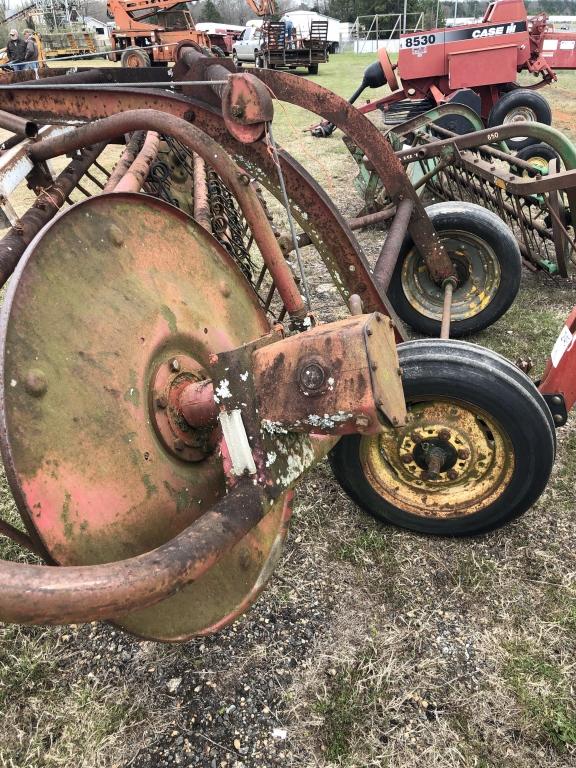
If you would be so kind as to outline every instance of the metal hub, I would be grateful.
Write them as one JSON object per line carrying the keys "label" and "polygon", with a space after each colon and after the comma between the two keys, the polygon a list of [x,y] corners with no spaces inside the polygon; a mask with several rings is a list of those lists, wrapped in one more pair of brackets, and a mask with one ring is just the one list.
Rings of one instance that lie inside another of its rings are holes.
{"label": "metal hub", "polygon": [[[470,232],[456,231],[441,231],[440,236],[455,269],[458,284],[453,293],[451,309],[451,322],[460,321],[475,316],[489,304],[499,287],[501,278],[500,267],[495,253],[487,243]],[[444,290],[432,280],[418,249],[413,248],[403,262],[401,279],[405,296],[410,303],[421,315],[434,319],[441,318],[444,299]]]}
{"label": "metal hub", "polygon": [[193,428],[185,420],[179,407],[179,397],[186,386],[192,382],[205,380],[207,377],[202,366],[189,355],[180,354],[171,356],[158,365],[150,383],[149,392],[149,401],[150,417],[159,438],[167,450],[174,456],[185,461],[194,462],[202,461],[213,451],[217,444],[217,433],[212,426],[204,428]]}
{"label": "metal hub", "polygon": [[[519,122],[537,122],[537,117],[535,112],[529,106],[519,106],[512,109],[504,116],[503,125]],[[525,137],[516,136],[506,141],[513,143],[523,141],[527,138]]]}
{"label": "metal hub", "polygon": [[508,436],[488,414],[466,403],[440,400],[425,400],[411,405],[409,422],[404,429],[387,429],[379,436],[362,439],[361,458],[366,476],[377,492],[395,506],[415,515],[442,518],[473,514],[493,501],[504,491],[514,468],[514,453]]}

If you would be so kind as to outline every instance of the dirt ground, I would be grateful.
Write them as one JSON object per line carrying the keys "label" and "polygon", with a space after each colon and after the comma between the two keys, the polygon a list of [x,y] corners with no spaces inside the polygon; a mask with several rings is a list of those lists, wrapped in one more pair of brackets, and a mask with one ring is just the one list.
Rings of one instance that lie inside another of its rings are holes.
{"label": "dirt ground", "polygon": [[[542,497],[523,517],[493,534],[464,540],[429,538],[377,524],[346,498],[325,462],[307,475],[297,490],[294,515],[283,558],[267,589],[247,614],[219,634],[175,646],[139,641],[103,623],[50,629],[0,626],[0,766],[8,768],[130,768],[201,766],[205,768],[333,768],[407,768],[418,765],[442,768],[568,768],[576,765],[576,525],[575,516],[576,430],[573,418],[558,433],[557,459],[551,482]],[[575,281],[524,272],[520,295],[507,315],[473,340],[511,358],[532,356],[537,376],[576,296]],[[361,203],[351,184],[355,169],[338,135],[322,143],[300,132],[313,118],[297,109],[278,110],[277,139],[317,176],[346,216],[355,216]],[[553,106],[555,124],[576,140],[575,76],[566,73],[546,94]],[[350,95],[370,57],[334,56],[319,80],[344,95]],[[337,316],[342,311],[325,275],[312,268],[313,301],[324,317]],[[374,260],[385,233],[375,230],[359,237],[368,257]],[[0,496],[0,514],[16,522],[16,511],[5,481]],[[2,544],[3,557],[29,559],[13,545]],[[16,203],[22,211],[33,198],[25,192]]]}

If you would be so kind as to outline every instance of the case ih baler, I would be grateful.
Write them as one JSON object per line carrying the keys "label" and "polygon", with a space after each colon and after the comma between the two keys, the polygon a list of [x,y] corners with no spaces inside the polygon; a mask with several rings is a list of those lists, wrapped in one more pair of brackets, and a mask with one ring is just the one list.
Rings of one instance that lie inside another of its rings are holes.
{"label": "case ih baler", "polygon": [[[546,13],[528,17],[523,0],[495,0],[488,7],[481,22],[457,27],[435,29],[402,35],[397,66],[392,64],[385,48],[378,52],[379,61],[367,69],[362,84],[349,101],[354,102],[366,87],[376,88],[388,84],[393,93],[359,108],[362,113],[378,109],[384,110],[386,124],[397,124],[439,104],[452,101],[470,106],[479,114],[488,127],[518,120],[529,120],[551,124],[551,113],[547,100],[533,91],[557,80],[555,70],[576,68],[576,32],[558,32],[550,29]],[[444,126],[459,133],[470,131],[472,126],[463,117]],[[516,84],[517,74],[523,71],[534,73],[535,82],[521,88]],[[325,135],[331,131],[325,126],[316,135]],[[524,143],[520,140],[513,145],[518,148]]]}

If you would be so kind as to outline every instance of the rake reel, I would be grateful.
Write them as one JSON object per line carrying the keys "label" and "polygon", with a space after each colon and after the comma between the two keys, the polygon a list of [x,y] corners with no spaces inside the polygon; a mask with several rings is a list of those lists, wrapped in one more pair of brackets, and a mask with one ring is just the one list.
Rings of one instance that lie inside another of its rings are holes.
{"label": "rake reel", "polygon": [[[44,624],[106,619],[141,637],[173,641],[218,630],[248,608],[273,573],[289,523],[293,487],[303,474],[328,454],[340,484],[362,507],[386,521],[429,533],[470,534],[494,528],[528,509],[545,487],[554,460],[555,430],[576,396],[551,376],[573,356],[557,350],[541,392],[506,359],[468,343],[449,340],[407,342],[386,296],[382,274],[391,274],[407,232],[426,260],[432,281],[444,291],[459,276],[392,147],[370,122],[340,98],[313,83],[282,73],[238,74],[220,62],[185,49],[173,77],[182,86],[99,88],[92,70],[90,85],[42,82],[0,88],[0,98],[13,117],[64,128],[22,146],[34,172],[61,156],[100,150],[110,142],[127,141],[121,157],[98,192],[66,208],[57,182],[43,186],[35,214],[0,241],[4,280],[13,270],[0,316],[0,445],[9,483],[27,531],[19,537],[55,568],[0,561],[0,619],[7,621]],[[308,173],[273,141],[271,92],[279,99],[306,107],[346,129],[382,178],[396,212],[380,263],[372,271],[348,223]],[[311,248],[287,259],[279,244],[287,237],[276,229],[276,210],[299,223],[316,252],[323,280],[331,279],[351,312],[334,321],[303,298],[314,256]]]}
{"label": "rake reel", "polygon": [[[460,136],[437,124],[437,120],[449,122],[457,118],[479,123],[472,110],[462,105],[442,105],[385,133],[405,167],[415,189],[423,197],[459,203],[443,213],[431,205],[427,210],[437,227],[444,228],[444,241],[460,271],[460,284],[452,305],[452,336],[464,335],[492,323],[512,303],[520,283],[520,257],[527,268],[567,277],[576,252],[572,215],[576,201],[576,152],[570,141],[554,128],[536,123],[515,123]],[[408,239],[404,244],[390,282],[389,297],[399,316],[422,333],[437,334],[442,317],[443,297],[429,282],[418,253]],[[385,186],[354,142],[346,138],[345,143],[360,168],[355,184],[365,201],[363,212],[391,211],[391,205]],[[516,154],[508,150],[504,141],[524,134],[534,143]],[[457,244],[449,243],[454,234],[474,227],[483,244],[466,243],[466,236],[456,234]],[[467,227],[466,220],[475,224]]]}

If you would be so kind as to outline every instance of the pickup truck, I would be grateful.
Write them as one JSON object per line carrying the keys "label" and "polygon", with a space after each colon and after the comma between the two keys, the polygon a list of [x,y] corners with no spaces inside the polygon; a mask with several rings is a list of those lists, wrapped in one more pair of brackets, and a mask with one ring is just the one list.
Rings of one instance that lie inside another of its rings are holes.
{"label": "pickup truck", "polygon": [[264,66],[264,61],[261,55],[262,46],[266,38],[262,33],[262,28],[249,26],[245,28],[240,38],[234,42],[232,53],[232,59],[237,66],[243,62],[253,62],[260,66]]}
{"label": "pickup truck", "polygon": [[317,75],[319,63],[328,62],[327,43],[327,22],[313,20],[305,37],[299,37],[293,32],[294,26],[290,24],[291,32],[287,32],[286,22],[266,21],[259,27],[249,26],[245,29],[240,39],[235,42],[232,52],[233,61],[238,67],[244,62],[254,62],[257,68],[295,69],[299,67],[307,68],[310,75]]}

